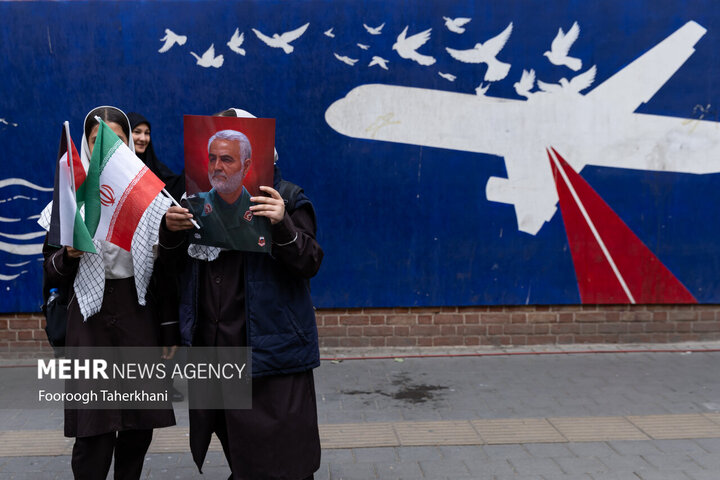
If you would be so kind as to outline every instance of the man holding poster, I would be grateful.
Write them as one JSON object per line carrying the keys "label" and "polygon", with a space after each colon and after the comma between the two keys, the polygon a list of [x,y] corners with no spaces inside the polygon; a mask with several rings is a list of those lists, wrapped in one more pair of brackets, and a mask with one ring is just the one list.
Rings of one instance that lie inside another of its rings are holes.
{"label": "man holding poster", "polygon": [[[255,215],[251,207],[256,205],[251,199],[251,194],[243,184],[253,163],[253,148],[247,135],[237,130],[225,129],[214,133],[207,142],[207,177],[211,190],[190,194],[187,198],[187,206],[201,228],[193,234],[193,243],[235,250],[269,252],[271,248],[270,226],[267,218]],[[264,161],[258,165],[258,169],[270,169],[270,162]],[[189,185],[195,183],[190,180]]]}
{"label": "man holding poster", "polygon": [[[316,320],[308,283],[320,267],[324,253],[316,238],[317,223],[313,204],[300,187],[284,180],[276,164],[273,168],[274,120],[253,118],[244,110],[228,109],[217,117],[194,117],[205,122],[188,129],[189,115],[185,117],[186,159],[200,159],[210,139],[208,166],[186,163],[188,189],[204,190],[200,182],[219,171],[213,185],[218,199],[229,204],[240,201],[244,193],[224,199],[222,189],[241,191],[230,188],[231,178],[244,170],[246,189],[252,194],[250,210],[257,219],[267,220],[273,235],[269,253],[231,250],[196,244],[196,230],[191,221],[203,217],[178,206],[169,207],[160,228],[159,262],[177,271],[181,290],[178,308],[182,345],[208,347],[250,347],[252,382],[252,409],[223,409],[192,408],[193,391],[189,391],[189,438],[192,455],[199,469],[203,466],[213,433],[220,441],[234,479],[267,479],[310,480],[320,464],[321,449],[319,435],[313,369],[320,365]],[[228,139],[228,152],[213,134],[224,130],[242,131],[252,144],[252,161],[249,174],[247,166],[228,168],[235,162],[226,158],[227,167],[213,166],[215,161],[238,154],[241,161],[251,157],[242,151],[243,140]],[[259,150],[264,150],[269,161],[268,178],[249,183],[248,178],[261,174],[256,162]],[[194,138],[187,136],[201,130]]]}

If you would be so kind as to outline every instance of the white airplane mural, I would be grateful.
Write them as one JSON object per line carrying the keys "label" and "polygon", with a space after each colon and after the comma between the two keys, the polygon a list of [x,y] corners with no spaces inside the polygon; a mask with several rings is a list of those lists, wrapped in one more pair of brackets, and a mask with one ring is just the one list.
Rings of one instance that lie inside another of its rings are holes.
{"label": "white airplane mural", "polygon": [[560,87],[571,84],[567,80],[552,91],[529,92],[535,79],[532,70],[516,86],[527,99],[521,100],[380,84],[369,84],[356,87],[326,110],[325,121],[338,132],[351,137],[450,149],[503,156],[508,178],[491,177],[486,184],[487,200],[514,205],[519,230],[535,236],[554,215],[559,200],[545,148],[552,147],[561,152],[572,168],[578,172],[587,165],[697,174],[720,172],[720,124],[712,121],[635,113],[639,106],[649,101],[695,51],[694,47],[707,31],[695,21],[690,21],[602,83],[585,93],[584,89]]}

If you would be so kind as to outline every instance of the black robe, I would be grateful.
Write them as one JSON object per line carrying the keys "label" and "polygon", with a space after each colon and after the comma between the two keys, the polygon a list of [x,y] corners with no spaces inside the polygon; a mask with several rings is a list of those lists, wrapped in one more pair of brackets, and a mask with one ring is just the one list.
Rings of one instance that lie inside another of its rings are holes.
{"label": "black robe", "polygon": [[[175,343],[176,325],[173,330],[160,327],[161,319],[156,310],[152,291],[148,292],[146,306],[139,306],[134,277],[112,280],[106,279],[103,302],[100,311],[84,322],[75,294],[71,299],[68,308],[66,347],[130,347],[149,347],[161,345],[161,336],[166,337],[166,343]],[[149,429],[176,425],[171,403],[168,408],[147,410],[133,409],[65,409],[64,434],[68,437],[87,437],[122,430]],[[68,257],[65,247],[60,248],[49,246],[46,239],[43,249],[45,272],[49,286],[63,286],[71,291],[80,260]]]}

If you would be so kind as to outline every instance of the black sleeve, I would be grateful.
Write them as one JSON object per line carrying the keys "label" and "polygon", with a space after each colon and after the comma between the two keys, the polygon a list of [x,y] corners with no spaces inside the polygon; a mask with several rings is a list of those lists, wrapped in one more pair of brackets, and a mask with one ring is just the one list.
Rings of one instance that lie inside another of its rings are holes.
{"label": "black sleeve", "polygon": [[286,212],[282,221],[272,226],[273,244],[272,255],[294,273],[303,278],[311,278],[316,274],[320,267],[324,254],[322,249],[316,240],[316,225],[314,213],[311,204],[307,203],[290,214]]}
{"label": "black sleeve", "polygon": [[44,259],[43,265],[46,282],[49,288],[59,287],[70,289],[72,287],[79,264],[79,258],[72,258],[68,256],[66,247],[57,247],[49,245],[46,235],[42,251]]}

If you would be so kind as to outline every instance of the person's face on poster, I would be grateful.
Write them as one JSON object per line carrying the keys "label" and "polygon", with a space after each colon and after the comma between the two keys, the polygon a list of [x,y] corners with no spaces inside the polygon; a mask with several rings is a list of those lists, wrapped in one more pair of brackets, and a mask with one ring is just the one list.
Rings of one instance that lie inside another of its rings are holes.
{"label": "person's face on poster", "polygon": [[184,120],[185,169],[187,194],[182,205],[190,210],[200,228],[192,231],[192,243],[232,250],[265,253],[270,253],[272,249],[272,237],[271,224],[268,218],[253,214],[251,207],[256,204],[250,199],[267,194],[260,190],[261,185],[272,186],[274,181],[273,155],[275,123],[274,119],[201,116],[185,115]]}
{"label": "person's face on poster", "polygon": [[210,145],[208,151],[208,178],[211,185],[227,203],[232,204],[238,197],[242,190],[242,183],[251,163],[251,158],[243,158],[243,154],[240,141],[217,138]]}

